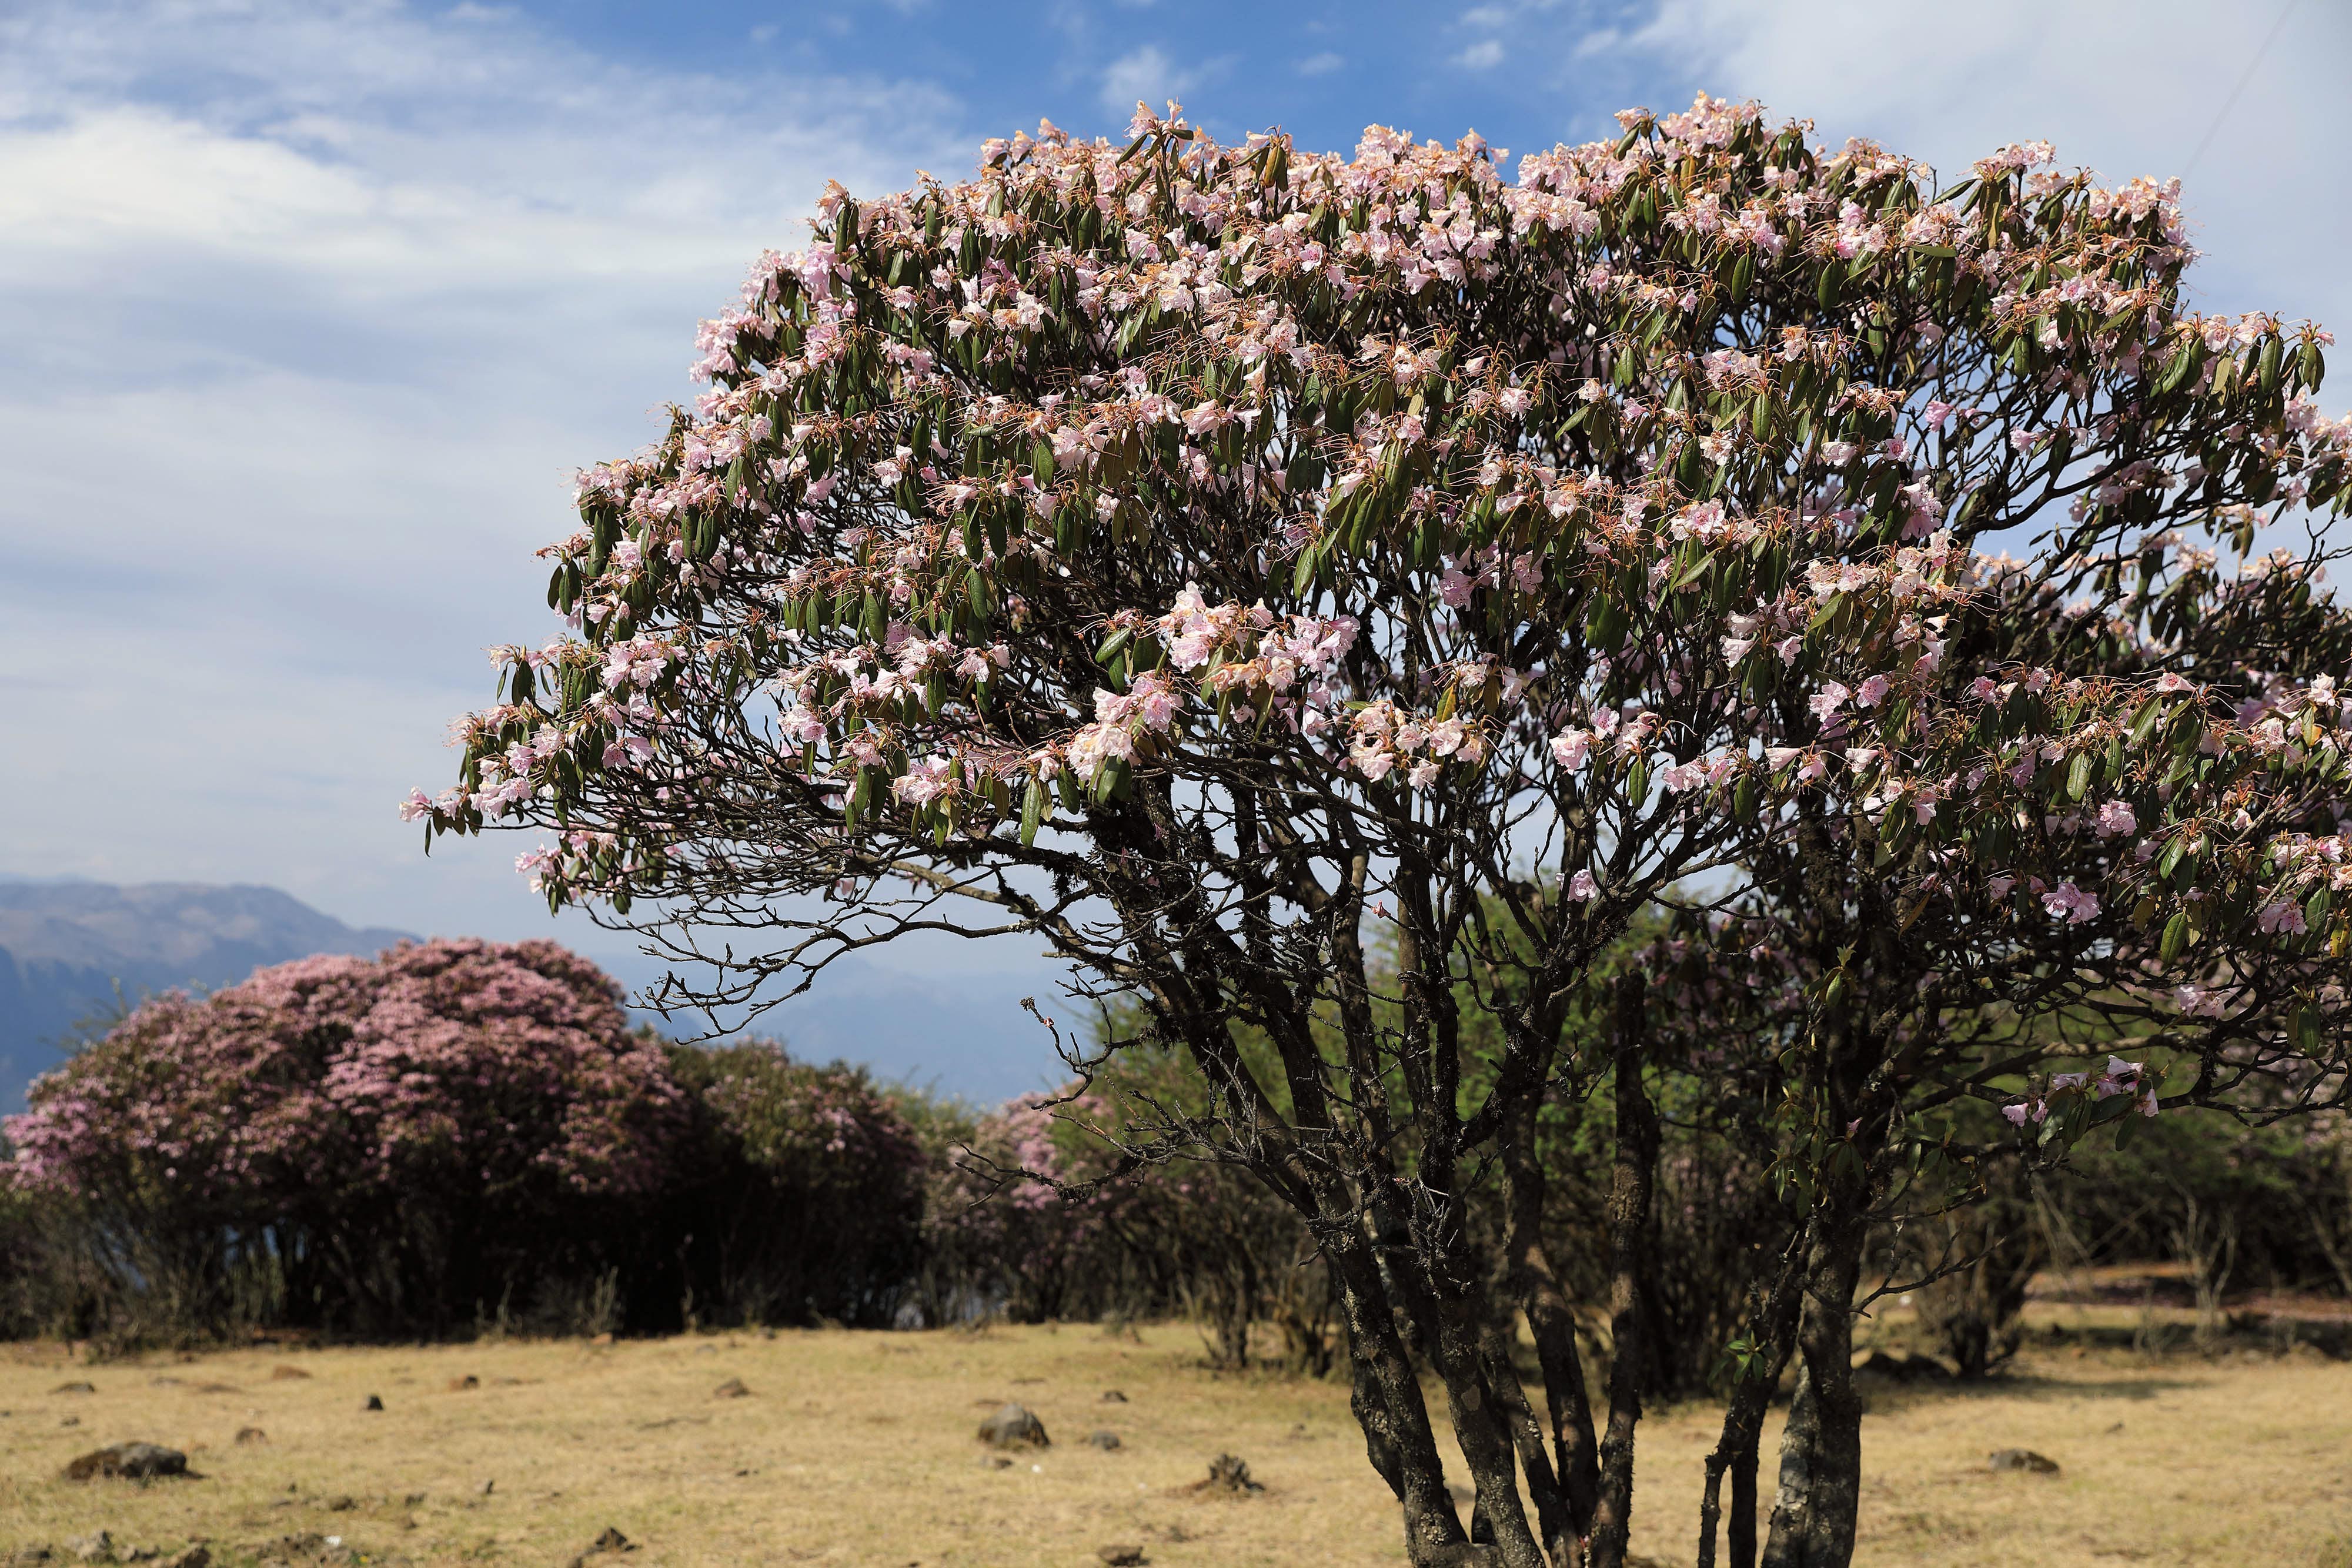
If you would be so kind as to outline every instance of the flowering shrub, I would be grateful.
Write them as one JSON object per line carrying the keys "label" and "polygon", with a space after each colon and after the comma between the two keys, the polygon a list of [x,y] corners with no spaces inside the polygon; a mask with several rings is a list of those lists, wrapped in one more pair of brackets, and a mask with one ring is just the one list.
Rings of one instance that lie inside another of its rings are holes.
{"label": "flowering shrub", "polygon": [[268,1260],[290,1312],[316,1312],[346,1326],[448,1325],[499,1297],[544,1228],[580,1219],[593,1204],[636,1198],[660,1184],[685,1105],[657,1044],[629,1030],[615,986],[593,966],[552,944],[437,941],[395,948],[375,960],[325,956],[273,967],[208,998],[160,998],[32,1088],[27,1113],[6,1122],[12,1184],[89,1204],[145,1250],[180,1254],[168,1272],[217,1291],[238,1265]]}
{"label": "flowering shrub", "polygon": [[144,1006],[116,1031],[33,1087],[26,1113],[8,1121],[17,1180],[90,1190],[136,1171],[193,1199],[268,1204],[305,1189],[345,1190],[388,1198],[447,1185],[488,1197],[526,1186],[601,1195],[645,1190],[654,1180],[681,1103],[656,1045],[629,1032],[616,986],[591,965],[550,942],[499,945],[473,940],[404,945],[375,960],[324,956],[276,967],[204,999],[172,995]]}
{"label": "flowering shrub", "polygon": [[692,1099],[694,1132],[676,1161],[636,1273],[675,1281],[667,1301],[640,1277],[635,1322],[662,1322],[674,1304],[688,1320],[754,1323],[825,1320],[887,1327],[912,1287],[918,1261],[929,1155],[895,1097],[877,1090],[860,1069],[795,1062],[773,1041],[754,1040],[721,1048],[673,1045],[668,1055],[677,1082]]}

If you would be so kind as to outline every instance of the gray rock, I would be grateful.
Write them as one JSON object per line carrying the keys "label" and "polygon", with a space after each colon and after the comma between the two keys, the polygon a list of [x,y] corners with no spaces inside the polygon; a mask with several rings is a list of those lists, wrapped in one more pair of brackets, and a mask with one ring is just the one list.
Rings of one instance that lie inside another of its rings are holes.
{"label": "gray rock", "polygon": [[730,1378],[718,1386],[714,1392],[714,1398],[740,1398],[749,1396],[751,1392],[746,1385],[739,1378]]}
{"label": "gray rock", "polygon": [[1106,1429],[1091,1432],[1085,1440],[1088,1445],[1106,1451],[1118,1449],[1123,1446],[1118,1434]]}
{"label": "gray rock", "polygon": [[2047,1474],[2057,1473],[2061,1468],[2058,1462],[2030,1449],[2021,1448],[2008,1448],[1992,1452],[1989,1457],[1989,1468],[1996,1471],[2017,1471]]}
{"label": "gray rock", "polygon": [[116,1560],[115,1547],[109,1531],[101,1530],[92,1536],[68,1539],[65,1545],[76,1559],[84,1562],[110,1563]]}
{"label": "gray rock", "polygon": [[49,1391],[53,1395],[88,1395],[96,1393],[95,1385],[87,1381],[70,1381],[60,1385]]}
{"label": "gray rock", "polygon": [[1107,1403],[1129,1403],[1128,1396],[1119,1389],[1110,1389],[1104,1392],[1100,1398]]}
{"label": "gray rock", "polygon": [[1025,1445],[1040,1448],[1050,1446],[1050,1439],[1042,1422],[1032,1413],[1017,1403],[1007,1403],[979,1425],[979,1439],[999,1448],[1009,1448]]}
{"label": "gray rock", "polygon": [[63,1472],[64,1479],[79,1481],[114,1478],[142,1479],[187,1475],[187,1458],[183,1452],[143,1442],[116,1444],[79,1457],[68,1463]]}
{"label": "gray rock", "polygon": [[362,1413],[383,1411],[384,1407],[379,1396],[371,1393],[366,1398],[362,1407]]}

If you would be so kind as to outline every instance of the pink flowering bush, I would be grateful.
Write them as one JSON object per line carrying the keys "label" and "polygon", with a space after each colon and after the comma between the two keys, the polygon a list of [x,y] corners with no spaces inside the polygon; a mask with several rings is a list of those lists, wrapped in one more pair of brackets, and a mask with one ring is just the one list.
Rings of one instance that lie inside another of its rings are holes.
{"label": "pink flowering bush", "polygon": [[654,1189],[684,1123],[685,1102],[657,1043],[629,1030],[615,986],[596,968],[553,944],[437,941],[400,946],[374,960],[327,956],[277,967],[204,999],[173,994],[152,1002],[32,1088],[27,1113],[7,1121],[12,1185],[61,1194],[90,1208],[121,1241],[126,1272],[144,1272],[164,1252],[175,1290],[225,1291],[238,1270],[267,1264],[290,1313],[316,1311],[343,1327],[448,1326],[504,1294],[535,1233]]}

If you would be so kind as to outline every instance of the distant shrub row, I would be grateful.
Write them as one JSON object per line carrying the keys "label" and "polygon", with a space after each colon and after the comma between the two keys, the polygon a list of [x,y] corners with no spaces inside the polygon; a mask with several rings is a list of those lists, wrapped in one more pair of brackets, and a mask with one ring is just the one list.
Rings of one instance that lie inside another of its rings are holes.
{"label": "distant shrub row", "polygon": [[[1345,1346],[1330,1286],[1305,1229],[1251,1178],[1211,1158],[1144,1158],[1095,1129],[1155,1124],[1164,1155],[1196,1110],[1189,1076],[1151,1048],[1130,1047],[1087,1093],[1019,1100],[991,1112],[874,1082],[858,1068],[799,1063],[768,1041],[718,1048],[677,1044],[629,1025],[613,980],[550,942],[434,941],[365,959],[321,956],[267,970],[215,996],[152,1000],[34,1087],[29,1113],[0,1125],[0,1334],[55,1333],[134,1345],[287,1328],[358,1338],[439,1337],[501,1328],[547,1333],[663,1332],[698,1324],[938,1324],[998,1314],[1022,1320],[1183,1314],[1198,1320],[1213,1363],[1276,1358],[1301,1371],[1328,1372]],[[2210,1283],[2352,1286],[2352,1158],[2332,1122],[2270,1132],[2216,1119],[2164,1118],[2127,1151],[2084,1155],[2057,1177],[2012,1175],[1964,1221],[1880,1236],[1874,1265],[1896,1279],[1983,1255],[1916,1301],[1951,1361],[1979,1372],[2007,1353],[2028,1276],[2046,1264],[2177,1257]],[[1756,1159],[1667,1074],[1655,1092],[1668,1114],[1651,1251],[1650,1387],[1686,1395],[1721,1382],[1722,1350],[1759,1262],[1747,1240],[1768,1189]],[[1540,1134],[1554,1193],[1553,1257],[1597,1330],[1607,1292],[1604,1239],[1575,1229],[1610,1179],[1607,1096],[1558,1099]]]}
{"label": "distant shrub row", "polygon": [[767,1041],[713,1048],[672,1043],[628,1024],[617,986],[586,960],[548,942],[436,941],[397,948],[374,960],[325,956],[275,967],[209,997],[153,999],[35,1086],[27,1113],[9,1120],[0,1193],[0,1331],[140,1342],[289,1327],[364,1338],[451,1335],[491,1325],[554,1332],[670,1331],[690,1323],[930,1322],[995,1312],[1026,1317],[1205,1309],[1217,1269],[1191,1269],[1183,1212],[1218,1211],[1219,1236],[1231,1228],[1233,1178],[1207,1166],[1064,1197],[1046,1182],[1080,1182],[1110,1164],[1034,1101],[982,1115],[958,1103],[877,1087],[860,1069],[798,1063]]}

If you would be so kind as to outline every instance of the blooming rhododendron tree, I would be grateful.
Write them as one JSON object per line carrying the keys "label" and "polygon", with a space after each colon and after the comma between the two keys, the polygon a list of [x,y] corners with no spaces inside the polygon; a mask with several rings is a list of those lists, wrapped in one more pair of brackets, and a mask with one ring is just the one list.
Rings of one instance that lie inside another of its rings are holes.
{"label": "blooming rhododendron tree", "polygon": [[[1895,919],[2132,931],[2227,985],[2238,955],[2286,936],[2305,966],[2296,1047],[2336,1027],[2322,973],[2342,955],[2339,728],[2333,688],[2282,658],[2259,690],[2216,690],[2161,655],[2181,629],[2145,610],[2128,657],[2105,632],[2142,583],[2185,613],[2336,622],[2310,591],[2323,546],[2226,587],[2215,565],[2342,501],[2350,428],[2316,412],[2323,333],[2188,311],[2178,190],[2047,171],[2048,148],[2005,148],[1955,182],[1864,142],[1831,153],[1754,109],[1703,99],[1686,114],[1627,113],[1620,139],[1524,157],[1370,130],[1352,158],[1308,154],[1277,135],[1220,147],[1175,117],[1139,113],[1127,149],[1041,132],[988,145],[976,178],[861,201],[834,188],[808,250],[761,258],[740,305],[704,327],[705,392],[654,447],[583,476],[580,532],[553,547],[550,600],[572,630],[539,650],[502,650],[500,703],[466,721],[458,786],[406,807],[432,833],[536,826],[548,837],[522,861],[552,904],[583,903],[730,971],[718,1002],[910,931],[1021,932],[1143,1003],[1151,1031],[1204,1074],[1231,1144],[1307,1220],[1342,1292],[1358,1413],[1417,1563],[1466,1560],[1415,1357],[1433,1370],[1475,1489],[1473,1531],[1508,1568],[1623,1560],[1640,1389],[1622,1379],[1596,1423],[1556,1271],[1529,1224],[1507,1222],[1500,1295],[1463,1221],[1467,1174],[1498,1167],[1512,1218],[1542,1211],[1533,1128],[1586,972],[1643,910],[1738,898],[1808,813],[1874,874]],[[1853,1499],[1833,1490],[1769,1546],[1775,1563],[1843,1562]],[[1465,1089],[1464,1009],[1492,1010],[1505,1042],[1490,1079]],[[2031,643],[1972,633],[2006,605],[2048,605],[2063,629]],[[1543,1373],[1539,1415],[1510,1357],[1509,1307],[1526,1313]],[[1644,1050],[1639,987],[1625,988],[1613,1043],[1621,1083]],[[1612,1216],[1647,1202],[1637,1145],[1622,1163]],[[1254,1071],[1236,1030],[1270,1041],[1278,1071]],[[1394,964],[1367,956],[1378,921],[1392,923]]]}
{"label": "blooming rhododendron tree", "polygon": [[473,1306],[477,1242],[493,1215],[649,1190],[659,1177],[684,1107],[657,1042],[629,1031],[614,985],[592,965],[551,943],[497,944],[470,940],[404,945],[374,960],[328,955],[278,966],[202,999],[173,994],[145,1004],[115,1031],[32,1086],[27,1112],[6,1122],[12,1182],[71,1192],[106,1216],[164,1211],[168,1223],[142,1228],[185,1240],[192,1276],[216,1263],[224,1238],[272,1253],[289,1297],[326,1295],[389,1323]]}

